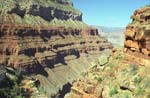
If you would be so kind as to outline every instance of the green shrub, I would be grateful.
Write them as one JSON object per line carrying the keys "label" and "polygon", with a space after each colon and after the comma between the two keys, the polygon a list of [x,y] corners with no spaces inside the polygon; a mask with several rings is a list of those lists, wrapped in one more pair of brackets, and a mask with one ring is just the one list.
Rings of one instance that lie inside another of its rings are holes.
{"label": "green shrub", "polygon": [[138,71],[138,65],[134,64],[130,64],[129,67],[130,65],[130,71],[131,75],[136,75]]}
{"label": "green shrub", "polygon": [[143,95],[145,91],[146,90],[142,87],[137,87],[137,88],[135,92],[136,96]]}
{"label": "green shrub", "polygon": [[128,91],[126,91],[122,94],[124,95],[121,97],[119,98],[133,98],[132,95],[132,93]]}
{"label": "green shrub", "polygon": [[142,81],[142,77],[138,76],[135,76],[134,79],[135,84],[136,83],[140,83]]}
{"label": "green shrub", "polygon": [[[23,78],[21,74],[21,68],[17,69],[19,70],[14,70],[14,69],[10,67],[11,68],[7,67],[7,68],[4,67],[6,71],[5,77],[0,81],[0,97],[3,98],[23,98],[24,94],[25,94],[25,90],[24,89],[20,87],[21,83],[21,82]],[[5,65],[0,65],[1,66],[7,66]]]}
{"label": "green shrub", "polygon": [[112,63],[108,65],[111,69],[112,68],[117,64]]}
{"label": "green shrub", "polygon": [[150,79],[148,77],[146,81],[145,80],[144,88],[150,88]]}
{"label": "green shrub", "polygon": [[110,91],[109,94],[110,98],[111,97],[114,95],[118,93],[118,89],[117,86],[113,86]]}
{"label": "green shrub", "polygon": [[23,98],[23,97],[25,93],[24,89],[23,89],[19,87],[19,83],[17,83],[17,81],[10,80],[9,78],[5,78],[2,83],[1,81],[1,84],[4,85],[0,87],[0,94],[1,98]]}
{"label": "green shrub", "polygon": [[95,78],[98,82],[102,82],[103,80],[103,78],[101,77],[95,77]]}
{"label": "green shrub", "polygon": [[46,93],[46,92],[43,86],[39,86],[38,88],[39,94],[41,94]]}

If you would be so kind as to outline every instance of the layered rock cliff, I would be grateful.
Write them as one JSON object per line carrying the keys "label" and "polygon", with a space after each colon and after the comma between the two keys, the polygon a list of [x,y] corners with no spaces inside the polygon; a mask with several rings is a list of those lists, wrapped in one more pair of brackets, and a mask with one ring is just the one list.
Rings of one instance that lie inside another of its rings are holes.
{"label": "layered rock cliff", "polygon": [[83,72],[91,66],[91,62],[103,52],[108,50],[112,48],[112,45],[105,39],[99,35],[97,29],[89,27],[84,23],[82,21],[82,13],[74,9],[71,1],[67,0],[68,1],[58,0],[24,0],[1,0],[0,3],[0,47],[0,63],[6,65],[13,68],[13,69],[21,71],[22,74],[32,77],[39,80],[40,84],[45,92],[47,96],[54,96],[61,90],[62,90],[65,84],[70,83],[74,80]]}
{"label": "layered rock cliff", "polygon": [[125,49],[124,50],[129,53],[134,55],[134,56],[143,58],[148,59],[150,59],[150,24],[149,26],[150,20],[150,6],[146,6],[146,7],[141,8],[135,11],[133,15],[131,17],[133,21],[126,27],[125,36],[125,40],[124,45]]}

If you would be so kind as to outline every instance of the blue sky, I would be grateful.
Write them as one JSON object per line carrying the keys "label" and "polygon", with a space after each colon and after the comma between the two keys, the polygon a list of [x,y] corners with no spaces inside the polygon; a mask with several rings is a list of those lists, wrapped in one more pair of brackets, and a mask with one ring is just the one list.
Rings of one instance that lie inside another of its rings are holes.
{"label": "blue sky", "polygon": [[109,27],[124,27],[131,21],[130,17],[136,9],[144,6],[150,4],[150,0],[73,0],[74,6],[77,10],[78,9],[83,12],[83,21],[90,25],[106,26]]}

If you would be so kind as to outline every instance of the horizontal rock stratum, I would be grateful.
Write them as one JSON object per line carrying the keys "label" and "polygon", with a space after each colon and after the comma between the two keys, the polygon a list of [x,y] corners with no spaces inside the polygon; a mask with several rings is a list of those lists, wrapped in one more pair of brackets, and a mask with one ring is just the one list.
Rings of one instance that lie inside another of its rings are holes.
{"label": "horizontal rock stratum", "polygon": [[[131,17],[133,21],[126,27],[125,35],[124,50],[124,51],[130,53],[128,54],[132,54],[137,57],[135,58],[139,58],[139,57],[143,59],[143,58],[146,59],[150,60],[150,23],[149,25],[150,21],[150,6],[146,6],[146,7],[141,8],[135,11],[133,15]],[[140,61],[141,63],[141,60]]]}
{"label": "horizontal rock stratum", "polygon": [[82,22],[82,14],[80,11],[73,9],[73,4],[70,0],[64,1],[66,0],[1,0],[0,3],[0,59],[0,63],[11,67],[22,72],[22,74],[35,78],[40,81],[40,85],[45,89],[47,96],[54,96],[62,89],[65,84],[70,83],[77,78],[80,74],[91,66],[91,62],[96,58],[104,51],[112,48],[112,44],[98,34],[98,30],[89,26]]}

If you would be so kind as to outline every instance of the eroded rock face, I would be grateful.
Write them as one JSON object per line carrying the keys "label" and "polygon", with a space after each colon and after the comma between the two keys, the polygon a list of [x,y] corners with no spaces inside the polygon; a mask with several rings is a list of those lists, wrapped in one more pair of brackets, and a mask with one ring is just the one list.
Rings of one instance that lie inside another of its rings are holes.
{"label": "eroded rock face", "polygon": [[[6,4],[8,6],[1,6],[0,15],[1,24],[0,25],[0,63],[6,65],[10,66],[17,70],[21,71],[24,75],[28,75],[33,77],[40,81],[40,85],[45,89],[47,96],[55,96],[59,91],[63,89],[65,84],[70,83],[78,77],[82,72],[87,70],[91,66],[91,62],[100,55],[103,51],[108,50],[112,48],[112,44],[105,39],[99,35],[97,29],[89,27],[84,28],[80,25],[75,28],[71,24],[82,23],[82,17],[81,13],[73,8],[72,3],[68,1],[58,0],[31,0],[27,2],[23,0],[10,0],[12,1],[6,0],[4,1],[0,1],[0,5]],[[57,19],[62,20],[59,22],[70,20],[72,23],[68,22],[69,28],[64,22],[63,26],[59,26]],[[56,25],[52,25],[50,24],[54,17],[55,19]],[[65,9],[69,7],[71,9]],[[76,28],[81,27],[83,28]]]}
{"label": "eroded rock face", "polygon": [[[13,65],[14,68],[17,68],[19,66],[30,67],[27,65],[31,65],[33,67],[34,63],[36,65],[40,63],[43,67],[48,67],[52,68],[56,67],[54,65],[58,63],[65,63],[65,60],[69,60],[66,57],[70,55],[74,55],[75,57],[71,59],[73,59],[80,58],[80,54],[82,53],[89,54],[100,53],[100,51],[107,49],[111,49],[112,45],[111,44],[107,42],[107,40],[98,35],[97,29],[88,28],[86,29],[73,29],[69,28],[67,29],[60,27],[53,27],[45,28],[39,27],[37,30],[37,27],[29,27],[16,25],[6,24],[2,24],[1,26],[0,24],[1,30],[1,35],[0,39],[1,45],[0,44],[1,63],[7,64],[9,65]],[[27,69],[26,72],[30,72]]]}
{"label": "eroded rock face", "polygon": [[[100,53],[106,49],[111,49],[112,45],[111,44],[107,42],[107,40],[98,35],[97,29],[88,28],[86,29],[68,29],[57,27],[42,28],[42,26],[39,30],[35,28],[37,27],[29,27],[13,25],[8,24],[6,25],[4,24],[0,26],[1,30],[0,45],[0,52],[1,56],[0,59],[0,63],[8,65],[11,65],[13,68],[22,70],[24,74],[29,75],[34,74],[39,75],[35,78],[39,78],[42,85],[43,78],[40,77],[49,77],[50,81],[55,84],[55,85],[51,84],[54,89],[57,84],[61,85],[68,82],[73,80],[75,76],[76,78],[80,72],[85,71],[89,66],[90,68],[90,63],[92,59],[95,60],[94,56],[98,56]],[[87,60],[90,59],[91,57],[91,60]],[[56,78],[51,78],[54,77]]]}
{"label": "eroded rock face", "polygon": [[150,30],[149,26],[150,28],[149,22],[150,24],[150,6],[146,6],[146,7],[141,8],[135,11],[131,18],[132,18],[133,21],[126,27],[125,36],[124,48],[126,49],[123,49],[127,52],[129,52],[134,55],[138,57],[139,57],[139,56],[143,58],[150,59]]}

